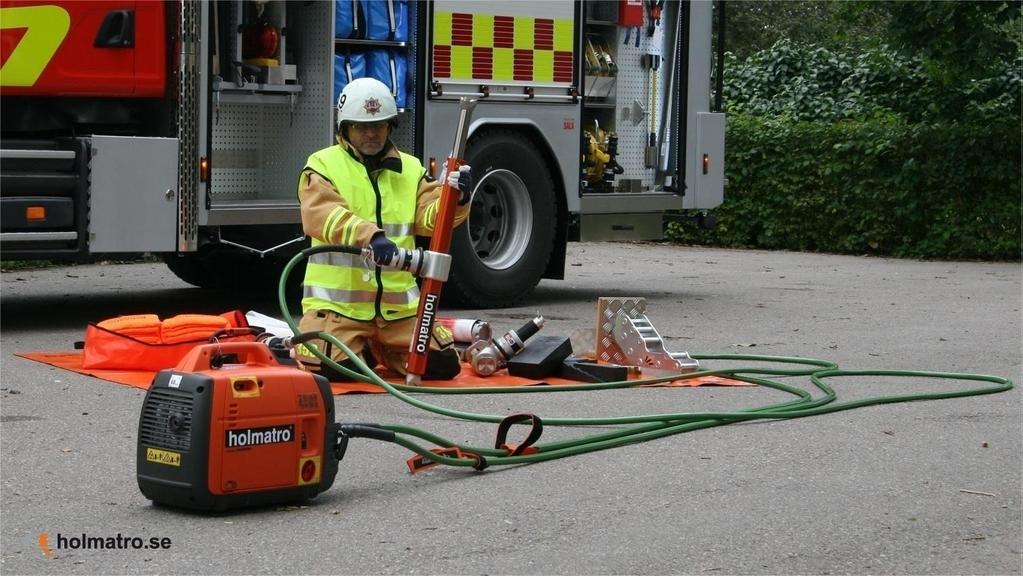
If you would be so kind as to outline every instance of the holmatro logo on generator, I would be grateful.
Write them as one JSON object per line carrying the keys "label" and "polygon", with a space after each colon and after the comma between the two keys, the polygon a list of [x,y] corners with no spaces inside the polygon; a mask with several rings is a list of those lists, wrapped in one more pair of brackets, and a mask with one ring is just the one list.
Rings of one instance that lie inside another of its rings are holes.
{"label": "holmatro logo on generator", "polygon": [[294,437],[294,425],[287,425],[257,428],[250,428],[226,431],[226,447],[230,448],[247,447],[270,444],[291,442]]}

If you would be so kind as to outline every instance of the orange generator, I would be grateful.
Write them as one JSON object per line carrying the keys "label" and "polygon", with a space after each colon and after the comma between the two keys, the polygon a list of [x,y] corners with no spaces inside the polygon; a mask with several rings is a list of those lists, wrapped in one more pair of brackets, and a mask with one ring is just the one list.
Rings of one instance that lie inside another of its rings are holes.
{"label": "orange generator", "polygon": [[293,367],[280,365],[267,345],[253,341],[196,346],[173,370],[159,371],[145,398],[139,422],[137,453],[137,480],[142,493],[155,503],[194,509],[213,510],[307,500],[332,486],[338,469],[337,435],[332,394],[328,380]]}

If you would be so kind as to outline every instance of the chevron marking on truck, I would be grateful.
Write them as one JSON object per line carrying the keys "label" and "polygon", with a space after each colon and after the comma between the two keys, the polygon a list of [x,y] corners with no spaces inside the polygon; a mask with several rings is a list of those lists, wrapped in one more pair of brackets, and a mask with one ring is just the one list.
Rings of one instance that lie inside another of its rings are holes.
{"label": "chevron marking on truck", "polygon": [[41,6],[11,7],[0,8],[0,36],[4,50],[0,64],[0,86],[10,86],[29,87],[35,84],[57,51],[70,29],[70,16],[64,8],[51,5]]}

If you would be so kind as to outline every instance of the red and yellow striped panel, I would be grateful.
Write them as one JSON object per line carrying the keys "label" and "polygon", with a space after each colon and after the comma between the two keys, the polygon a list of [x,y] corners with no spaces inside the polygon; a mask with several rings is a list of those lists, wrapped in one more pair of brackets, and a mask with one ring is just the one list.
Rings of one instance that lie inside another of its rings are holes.
{"label": "red and yellow striped panel", "polygon": [[574,66],[574,21],[570,19],[491,15],[436,11],[434,17],[433,78],[437,80],[449,79],[478,81],[482,83],[497,81],[516,81],[567,85],[572,82]]}

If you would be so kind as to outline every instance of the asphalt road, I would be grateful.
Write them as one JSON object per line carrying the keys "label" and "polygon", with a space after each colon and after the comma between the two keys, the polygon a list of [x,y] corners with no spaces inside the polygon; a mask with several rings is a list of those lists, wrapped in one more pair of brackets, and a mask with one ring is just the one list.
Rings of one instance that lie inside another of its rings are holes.
{"label": "asphalt road", "polygon": [[[2,565],[3,574],[191,573],[478,574],[845,574],[1019,574],[1021,570],[1021,400],[1019,388],[1002,394],[868,407],[806,418],[733,424],[539,464],[488,470],[438,469],[412,477],[405,468],[406,449],[368,440],[353,440],[333,487],[303,507],[275,507],[224,515],[191,514],[154,506],[137,489],[134,463],[137,420],[144,392],[15,357],[19,351],[70,351],[88,322],[128,313],[220,312],[235,307],[277,315],[272,302],[190,288],[157,264],[83,266],[3,273],[0,354],[2,437]],[[502,333],[539,311],[547,318],[546,334],[577,336],[593,329],[598,296],[645,296],[648,315],[671,351],[807,356],[832,360],[849,369],[902,369],[985,373],[1021,380],[1021,267],[1014,263],[926,262],[813,254],[702,249],[643,244],[572,243],[565,281],[545,281],[520,307],[486,311],[453,311],[452,315],[487,318]],[[761,387],[702,387],[565,393],[426,397],[445,406],[495,414],[529,411],[544,416],[589,416],[742,409],[785,400],[784,394]],[[418,410],[384,395],[336,396],[337,413],[345,420],[411,424],[456,440],[486,445],[492,441],[494,426],[461,422]],[[37,545],[41,531],[51,539],[88,536],[170,538],[170,548],[154,550],[57,550],[47,558]],[[841,399],[971,386],[947,381],[863,377],[834,380]],[[544,440],[593,433],[583,428],[548,428]]]}

